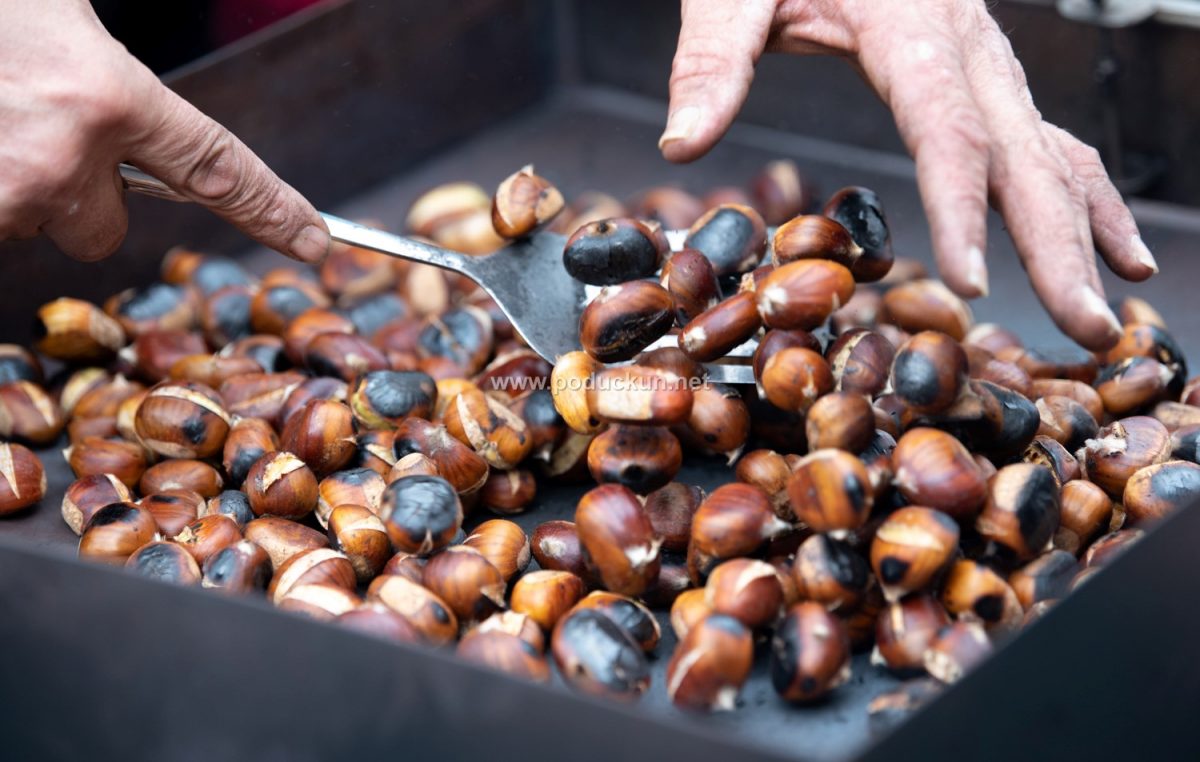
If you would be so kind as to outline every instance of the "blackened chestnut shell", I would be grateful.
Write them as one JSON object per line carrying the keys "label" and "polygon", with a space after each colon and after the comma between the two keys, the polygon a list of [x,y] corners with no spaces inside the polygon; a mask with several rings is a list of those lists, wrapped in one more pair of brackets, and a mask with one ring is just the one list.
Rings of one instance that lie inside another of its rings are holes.
{"label": "blackened chestnut shell", "polygon": [[611,219],[593,222],[577,230],[567,241],[563,255],[563,264],[569,274],[578,280],[591,285],[604,286],[652,276],[661,265],[661,254],[655,242],[637,221],[622,219]]}

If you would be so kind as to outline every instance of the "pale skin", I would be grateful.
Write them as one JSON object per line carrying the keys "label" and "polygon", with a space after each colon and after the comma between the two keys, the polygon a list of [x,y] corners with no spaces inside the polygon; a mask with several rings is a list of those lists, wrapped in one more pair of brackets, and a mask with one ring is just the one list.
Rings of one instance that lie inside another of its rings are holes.
{"label": "pale skin", "polygon": [[[767,50],[801,54],[831,54],[845,57],[893,110],[902,136],[914,158],[940,273],[949,287],[968,299],[987,294],[985,215],[989,200],[1004,217],[1033,286],[1060,329],[1089,349],[1114,344],[1120,327],[1105,303],[1094,254],[1097,250],[1117,275],[1138,282],[1158,271],[1128,209],[1109,180],[1096,151],[1040,118],[1009,43],[978,0],[683,0],[681,36],[671,76],[669,118],[659,148],[670,161],[690,161],[706,153],[731,125],[749,90],[758,58]],[[105,258],[121,245],[128,223],[117,165],[125,160],[155,176],[263,244],[305,262],[320,262],[328,252],[329,235],[316,210],[230,133],[170,91],[103,29],[86,0],[0,0],[0,159],[0,241],[45,234],[65,253],[84,261]]]}

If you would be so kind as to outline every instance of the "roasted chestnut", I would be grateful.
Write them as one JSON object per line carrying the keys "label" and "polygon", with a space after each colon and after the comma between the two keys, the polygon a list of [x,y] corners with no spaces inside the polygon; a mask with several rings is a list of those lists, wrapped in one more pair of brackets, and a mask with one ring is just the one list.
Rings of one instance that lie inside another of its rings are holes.
{"label": "roasted chestnut", "polygon": [[1095,540],[1088,548],[1084,557],[1084,566],[1088,569],[1110,563],[1126,551],[1136,542],[1140,541],[1144,535],[1144,530],[1137,528],[1129,528],[1111,532]]}
{"label": "roasted chestnut", "polygon": [[467,546],[453,546],[433,556],[425,566],[423,573],[423,584],[444,602],[463,624],[481,621],[505,606],[504,594],[506,585],[503,576],[478,550]]}
{"label": "roasted chestnut", "polygon": [[591,222],[576,228],[566,243],[563,255],[563,265],[571,276],[585,283],[601,286],[613,285],[654,275],[658,270],[669,247],[658,223],[649,223],[630,218],[611,218]]}
{"label": "roasted chestnut", "polygon": [[951,560],[958,549],[959,527],[951,517],[944,513],[926,507],[910,506],[901,508],[889,515],[877,529],[871,545],[871,563],[887,600],[894,601],[909,593],[928,587]]}
{"label": "roasted chestnut", "polygon": [[1065,595],[1078,568],[1077,561],[1073,554],[1062,550],[1051,550],[1039,556],[1010,575],[1008,581],[1021,604],[1027,611],[1039,602],[1058,599]]}
{"label": "roasted chestnut", "polygon": [[341,332],[321,333],[308,342],[304,355],[304,365],[317,375],[335,377],[350,383],[359,376],[368,372],[386,370],[390,368],[387,358],[364,338],[353,334]]}
{"label": "roasted chestnut", "polygon": [[673,297],[676,324],[681,328],[720,301],[720,286],[711,261],[696,249],[685,248],[672,254],[662,267],[660,283]]}
{"label": "roasted chestnut", "polygon": [[428,316],[418,338],[418,350],[424,361],[435,360],[448,361],[461,370],[456,375],[473,375],[482,369],[494,350],[494,336],[491,318],[486,311],[470,304],[463,303],[435,316]]}
{"label": "roasted chestnut", "polygon": [[810,701],[819,698],[843,683],[850,678],[850,644],[845,625],[818,603],[803,602],[790,609],[778,627],[771,642],[770,672],[773,687],[780,696],[789,701],[796,702]]}
{"label": "roasted chestnut", "polygon": [[396,549],[410,553],[425,554],[448,546],[461,527],[463,517],[462,506],[453,487],[442,477],[417,475],[401,478],[388,485],[381,500],[379,514]]}
{"label": "roasted chestnut", "polygon": [[1123,506],[1130,523],[1144,524],[1160,519],[1175,511],[1195,504],[1200,495],[1200,465],[1185,461],[1174,460],[1145,467],[1135,472],[1126,483],[1123,494]]}
{"label": "roasted chestnut", "polygon": [[1065,483],[1060,490],[1060,525],[1054,536],[1054,546],[1078,556],[1096,536],[1107,529],[1113,512],[1113,503],[1104,491],[1094,483],[1077,479]]}
{"label": "roasted chestnut", "polygon": [[755,208],[760,211],[768,225],[779,225],[796,215],[805,211],[811,203],[811,190],[806,179],[801,175],[794,161],[787,159],[769,161],[750,182],[750,189]]}
{"label": "roasted chestnut", "polygon": [[394,444],[395,458],[402,459],[411,453],[420,453],[432,460],[437,466],[438,475],[447,480],[460,495],[466,496],[478,491],[484,484],[488,475],[488,464],[479,454],[449,434],[444,426],[438,426],[419,418],[408,418],[401,422],[395,433]]}
{"label": "roasted chestnut", "polygon": [[600,612],[614,621],[648,654],[653,653],[661,637],[660,627],[653,613],[643,604],[632,598],[614,593],[598,590],[590,593],[584,597],[575,605],[574,610],[589,609]]}
{"label": "roasted chestnut", "polygon": [[619,699],[634,699],[644,692],[650,685],[650,670],[643,652],[626,632],[608,616],[592,608],[581,608],[570,612],[559,620],[554,629],[551,641],[551,650],[560,672],[570,686],[585,693]]}
{"label": "roasted chestnut", "polygon": [[506,238],[518,238],[528,235],[548,223],[563,209],[565,202],[560,192],[549,181],[535,173],[531,164],[514,173],[501,182],[493,198],[491,213],[493,227],[498,234]]}
{"label": "roasted chestnut", "polygon": [[736,204],[724,204],[709,210],[693,223],[689,230],[685,245],[703,253],[713,264],[716,274],[720,277],[749,271],[757,264],[766,247],[766,226],[761,216],[751,208]]}
{"label": "roasted chestnut", "polygon": [[894,257],[891,246],[889,228],[882,205],[876,193],[866,188],[851,186],[839,190],[825,204],[821,214],[838,222],[846,229],[861,252],[854,261],[852,269],[855,279],[861,282],[873,282],[884,278],[892,268]]}
{"label": "roasted chestnut", "polygon": [[715,613],[731,616],[751,629],[768,626],[778,619],[783,609],[784,597],[781,583],[774,567],[766,562],[753,559],[738,558],[724,561],[713,568],[705,584],[706,603]]}
{"label": "roasted chestnut", "polygon": [[734,483],[720,486],[703,501],[692,517],[691,540],[688,550],[688,568],[694,582],[698,584],[707,578],[713,567],[722,560],[752,555],[769,540],[789,529],[789,525],[776,517],[767,493],[760,488],[749,484]]}
{"label": "roasted chestnut", "polygon": [[245,525],[243,533],[246,540],[252,541],[267,553],[273,569],[278,569],[292,557],[300,553],[329,546],[325,535],[311,528],[287,519],[269,516],[252,520]]}
{"label": "roasted chestnut", "polygon": [[805,540],[796,551],[795,558],[787,572],[798,600],[810,600],[820,603],[832,612],[847,612],[857,607],[866,595],[873,582],[869,565],[848,543],[834,539],[826,534],[814,534]]}
{"label": "roasted chestnut", "polygon": [[861,452],[870,444],[875,434],[875,420],[871,404],[867,397],[857,393],[835,392],[819,397],[807,412],[805,425],[806,437],[810,450],[834,448],[853,453]]}
{"label": "roasted chestnut", "polygon": [[590,579],[591,575],[588,570],[582,546],[574,522],[559,520],[550,520],[538,525],[531,538],[530,543],[532,554],[541,568],[565,571],[569,571],[585,579]]}
{"label": "roasted chestnut", "polygon": [[87,437],[63,451],[68,464],[77,478],[82,478],[93,475],[109,474],[117,478],[126,486],[132,488],[138,484],[147,466],[145,449],[140,445],[124,441]]}
{"label": "roasted chestnut", "polygon": [[276,569],[267,591],[268,599],[277,604],[295,588],[311,585],[328,585],[350,591],[355,590],[355,575],[351,563],[343,554],[328,548],[320,548],[299,553],[289,559]]}
{"label": "roasted chestnut", "polygon": [[420,631],[403,616],[378,601],[366,601],[359,606],[337,616],[334,620],[336,624],[362,633],[393,642],[414,643],[424,642],[424,638]]}
{"label": "roasted chestnut", "polygon": [[1060,506],[1058,487],[1049,469],[1026,462],[1007,466],[999,470],[989,483],[989,495],[982,511],[977,518],[975,526],[980,535],[1007,550],[1018,558],[1025,559],[1031,558],[1046,548],[1059,524]]}
{"label": "roasted chestnut", "polygon": [[498,469],[513,469],[530,453],[532,445],[524,420],[510,409],[504,402],[475,388],[468,388],[463,390],[447,407],[444,422],[447,431],[461,442],[470,446],[491,466]]}
{"label": "roasted chestnut", "polygon": [[968,305],[938,280],[915,280],[893,287],[884,296],[884,308],[887,321],[910,333],[922,331],[940,331],[956,341],[962,341],[973,325],[973,316]]}
{"label": "roasted chestnut", "polygon": [[923,414],[940,413],[955,403],[966,384],[968,373],[967,357],[961,346],[946,334],[934,331],[922,331],[914,335],[897,350],[891,372],[892,387],[899,398],[914,412]]}
{"label": "roasted chestnut", "polygon": [[201,578],[201,571],[192,555],[175,543],[158,541],[146,544],[133,553],[125,562],[125,566],[140,576],[169,583],[187,586],[197,584]]}
{"label": "roasted chestnut", "polygon": [[216,496],[223,488],[223,481],[218,471],[206,462],[195,460],[164,460],[150,467],[143,473],[138,483],[138,488],[142,495],[171,490],[188,490],[207,498]]}
{"label": "roasted chestnut", "polygon": [[1170,458],[1172,448],[1170,434],[1160,422],[1153,418],[1142,416],[1136,416],[1119,420],[1101,429],[1095,438],[1087,441],[1083,449],[1083,464],[1086,478],[1100,486],[1114,499],[1122,499],[1127,480],[1136,472],[1145,467],[1165,462]]}
{"label": "roasted chestnut", "polygon": [[44,305],[38,310],[34,330],[37,350],[50,357],[67,362],[105,361],[125,345],[126,337],[121,325],[94,305],[78,299],[60,298]]}
{"label": "roasted chestnut", "polygon": [[767,360],[758,380],[762,392],[770,403],[781,410],[793,412],[807,412],[818,398],[833,390],[834,382],[830,366],[819,353],[800,347],[788,347],[778,351]]}
{"label": "roasted chestnut", "polygon": [[113,503],[94,513],[83,529],[78,549],[79,556],[114,565],[121,565],[140,547],[158,539],[157,527],[150,513],[128,503]]}
{"label": "roasted chestnut", "polygon": [[487,630],[479,627],[466,634],[456,647],[456,655],[465,660],[499,671],[536,682],[547,682],[550,677],[549,666],[541,651],[515,635],[503,631]]}
{"label": "roasted chestnut", "polygon": [[429,418],[436,402],[436,383],[429,375],[419,371],[397,371],[383,370],[366,373],[355,381],[350,391],[348,401],[355,418],[362,427],[369,429],[395,429],[402,420],[410,417]]}
{"label": "roasted chestnut", "polygon": [[924,670],[924,654],[941,629],[951,622],[945,609],[934,596],[918,592],[891,603],[879,614],[875,630],[876,645],[871,658],[872,663],[879,664],[900,672]]}
{"label": "roasted chestnut", "polygon": [[308,515],[316,506],[318,499],[318,483],[316,477],[304,462],[290,452],[275,452],[266,454],[251,467],[244,486],[255,514],[259,516],[270,515],[285,518],[300,519]]}
{"label": "roasted chestnut", "polygon": [[1022,458],[1026,462],[1041,466],[1049,470],[1053,476],[1056,484],[1060,487],[1064,484],[1080,476],[1080,467],[1077,459],[1059,442],[1046,436],[1037,436],[1024,452]]}
{"label": "roasted chestnut", "polygon": [[220,387],[222,398],[226,401],[228,413],[236,416],[260,418],[270,421],[276,420],[289,396],[305,379],[305,375],[292,371],[279,373],[260,373],[246,374],[226,380]]}
{"label": "roasted chestnut", "polygon": [[[131,503],[133,499],[129,487],[114,475],[104,473],[85,476],[72,483],[65,492],[62,503],[61,510],[64,521],[77,535],[81,534],[83,528],[95,513],[108,505],[115,503]],[[25,450],[19,445],[0,444],[0,451],[8,447],[14,448],[7,456],[12,459],[13,481],[19,482],[25,480],[18,476],[17,462],[26,462],[26,456],[17,449]],[[21,468],[22,474],[30,473],[30,468]],[[6,480],[9,470],[3,469]],[[19,452],[16,456],[11,455],[12,451]],[[9,512],[0,509],[0,513]]]}
{"label": "roasted chestnut", "polygon": [[593,383],[587,393],[588,406],[594,418],[608,423],[636,423],[650,425],[672,425],[686,421],[693,408],[693,393],[686,380],[668,371],[634,366],[603,369],[593,375]]}
{"label": "roasted chestnut", "polygon": [[526,574],[519,579],[513,587],[511,605],[513,610],[529,617],[548,633],[553,629],[557,621],[569,611],[583,596],[585,589],[584,582],[577,576],[567,571],[538,570]]}
{"label": "roasted chestnut", "polygon": [[208,499],[200,511],[201,516],[213,514],[227,515],[231,518],[242,528],[255,519],[255,515],[250,505],[248,496],[243,492],[236,490],[227,490],[214,497]]}
{"label": "roasted chestnut", "polygon": [[532,473],[523,469],[506,471],[493,470],[479,493],[479,498],[484,507],[496,513],[507,515],[519,514],[526,510],[536,495],[536,481]]}
{"label": "roasted chestnut", "polygon": [[157,454],[171,458],[208,458],[220,452],[230,428],[231,418],[217,392],[201,384],[181,382],[168,382],[157,385],[150,390],[138,408],[135,421],[136,430],[141,443]]}
{"label": "roasted chestnut", "polygon": [[279,442],[274,430],[268,422],[257,418],[245,418],[235,417],[223,447],[222,463],[231,487],[240,487],[252,465],[265,454],[279,449]]}
{"label": "roasted chestnut", "polygon": [[29,381],[19,380],[0,386],[0,437],[18,439],[37,446],[46,446],[57,439],[65,424],[63,412],[50,396],[38,385]]}
{"label": "roasted chestnut", "polygon": [[253,297],[250,304],[250,320],[253,331],[258,334],[282,335],[289,323],[311,308],[324,308],[329,306],[330,300],[316,284],[304,282],[282,284],[265,284]]}
{"label": "roasted chestnut", "polygon": [[349,560],[360,583],[367,583],[378,574],[392,555],[390,540],[382,521],[369,509],[360,505],[339,505],[328,516],[328,531],[331,547],[344,553]]}
{"label": "roasted chestnut", "polygon": [[210,514],[199,518],[185,525],[175,534],[173,541],[186,549],[201,566],[211,557],[224,548],[242,539],[242,532],[236,522],[228,516],[219,514]]}
{"label": "roasted chestnut", "polygon": [[961,559],[952,564],[946,575],[941,596],[941,600],[947,611],[960,621],[978,621],[990,629],[1009,630],[1017,628],[1021,623],[1023,615],[1023,604],[1005,578],[991,568],[979,562],[966,559]]}
{"label": "roasted chestnut", "polygon": [[612,483],[621,484],[639,494],[647,494],[669,483],[678,472],[682,462],[682,451],[678,440],[667,428],[650,426],[614,425],[593,439],[587,449],[587,465],[594,479],[601,484]]}
{"label": "roasted chestnut", "polygon": [[23,380],[38,384],[43,382],[44,376],[41,364],[33,354],[21,346],[14,344],[0,344],[0,385]]}
{"label": "roasted chestnut", "polygon": [[[36,503],[44,497],[47,487],[46,475],[39,459],[33,452],[18,444],[0,443],[0,516],[16,512]],[[128,499],[128,494],[123,498],[110,501],[115,502]],[[66,511],[64,499],[64,517]]]}
{"label": "roasted chestnut", "polygon": [[294,365],[299,366],[304,364],[309,345],[314,338],[323,334],[337,332],[349,334],[355,331],[353,323],[346,317],[330,309],[314,307],[301,313],[289,322],[283,332],[284,346],[287,357]]}
{"label": "roasted chestnut", "polygon": [[353,456],[356,448],[352,413],[346,405],[339,402],[318,399],[311,401],[289,419],[280,436],[281,448],[296,455],[319,477],[326,476],[347,464]]}
{"label": "roasted chestnut", "polygon": [[840,536],[863,525],[870,514],[873,503],[873,491],[866,467],[858,458],[844,451],[833,449],[815,450],[804,457],[794,469],[788,484],[788,496],[794,516],[817,532],[827,532]]}
{"label": "roasted chestnut", "polygon": [[463,541],[464,545],[476,549],[496,567],[506,581],[522,571],[528,566],[531,555],[530,542],[521,528],[514,522],[502,519],[494,519],[482,523]]}
{"label": "roasted chestnut", "polygon": [[1165,398],[1175,372],[1169,367],[1153,359],[1145,357],[1131,357],[1102,368],[1095,382],[1095,387],[1103,402],[1106,411],[1113,416],[1123,416],[1151,406]]}
{"label": "roasted chestnut", "polygon": [[987,484],[970,454],[962,444],[950,434],[931,428],[915,428],[908,431],[900,438],[892,455],[896,486],[906,498],[914,504],[934,508],[957,518],[969,518],[975,514],[987,496]]}
{"label": "roasted chestnut", "polygon": [[295,612],[320,621],[330,621],[362,605],[362,601],[354,591],[338,585],[322,583],[294,585],[281,597],[275,603],[280,610]]}
{"label": "roasted chestnut", "polygon": [[150,512],[156,522],[160,536],[166,539],[173,539],[189,524],[197,519],[205,505],[205,499],[199,494],[189,490],[170,490],[146,495],[138,502],[139,507]]}
{"label": "roasted chestnut", "polygon": [[605,363],[629,360],[668,331],[674,321],[674,305],[671,295],[659,285],[646,281],[631,281],[618,285],[605,287],[585,308],[580,319],[579,335],[582,346],[593,358]]}
{"label": "roasted chestnut", "polygon": [[758,310],[764,324],[771,328],[810,330],[819,326],[835,311],[848,301],[854,293],[855,285],[851,272],[841,265],[827,260],[798,260],[776,268],[755,289]]}
{"label": "roasted chestnut", "polygon": [[750,630],[735,618],[719,614],[712,614],[704,618],[691,627],[678,645],[667,667],[668,697],[679,707],[701,711],[730,711],[734,709],[738,692],[749,676],[753,662],[753,640]]}
{"label": "roasted chestnut", "polygon": [[578,351],[568,353],[558,358],[551,375],[551,385],[550,389],[556,410],[571,429],[581,434],[594,434],[602,428],[600,421],[594,417],[588,403],[588,391],[592,386],[592,378],[603,366],[586,353]]}
{"label": "roasted chestnut", "polygon": [[575,511],[575,527],[589,565],[595,569],[608,590],[630,596],[639,595],[652,584],[660,569],[660,541],[640,501],[632,491],[620,485],[606,484],[592,489],[581,498]]}
{"label": "roasted chestnut", "polygon": [[708,362],[718,359],[752,338],[761,326],[761,319],[756,305],[754,291],[742,291],[729,298],[710,307],[685,324],[679,337],[679,347],[692,359],[698,362]]}
{"label": "roasted chestnut", "polygon": [[949,624],[942,628],[926,650],[924,657],[925,668],[933,677],[944,683],[953,683],[986,658],[991,653],[991,645],[986,633],[978,623],[960,621]]}

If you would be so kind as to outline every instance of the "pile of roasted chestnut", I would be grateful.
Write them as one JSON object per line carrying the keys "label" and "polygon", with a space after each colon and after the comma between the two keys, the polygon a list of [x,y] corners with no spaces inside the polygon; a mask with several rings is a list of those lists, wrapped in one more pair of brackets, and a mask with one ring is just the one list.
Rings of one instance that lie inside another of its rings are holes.
{"label": "pile of roasted chestnut", "polygon": [[[459,276],[348,247],[337,248],[318,271],[280,268],[256,278],[232,261],[177,248],[164,261],[161,283],[115,295],[102,306],[61,298],[39,310],[37,350],[54,366],[48,378],[37,356],[17,346],[0,347],[0,437],[40,447],[69,436],[64,455],[77,478],[62,499],[62,517],[79,538],[79,554],[156,579],[237,594],[265,594],[276,606],[395,640],[455,646],[462,657],[537,681],[549,679],[549,652],[567,684],[589,693],[631,698],[647,690],[664,611],[678,639],[663,686],[675,704],[692,709],[731,709],[760,651],[779,695],[794,703],[819,699],[848,678],[852,651],[871,649],[878,668],[950,683],[987,655],[993,641],[1033,620],[1142,535],[1144,525],[1200,496],[1200,388],[1157,312],[1136,298],[1118,305],[1126,327],[1120,344],[1102,355],[1038,353],[998,325],[974,325],[969,307],[909,259],[894,260],[883,208],[866,188],[844,188],[812,215],[807,185],[791,162],[774,162],[745,189],[720,187],[703,200],[674,189],[654,189],[627,203],[593,192],[569,205],[550,183],[525,167],[489,195],[477,185],[456,182],[425,193],[408,213],[407,232],[474,255],[547,226],[568,235],[563,264],[579,280],[604,287],[582,315],[579,350],[549,363],[529,350],[486,294]],[[25,445],[0,444],[0,515],[34,505],[47,491],[42,465]],[[573,521],[545,521],[529,536],[509,518],[532,506],[540,482],[598,482],[579,500]],[[705,381],[705,368],[752,339],[755,386],[733,387]],[[675,480],[686,452],[718,472],[733,463],[728,482],[709,492]],[[934,683],[924,678],[873,702],[873,712],[901,711],[922,701]],[[669,251],[667,228],[688,228],[685,249]],[[671,332],[679,346],[646,349]]]}

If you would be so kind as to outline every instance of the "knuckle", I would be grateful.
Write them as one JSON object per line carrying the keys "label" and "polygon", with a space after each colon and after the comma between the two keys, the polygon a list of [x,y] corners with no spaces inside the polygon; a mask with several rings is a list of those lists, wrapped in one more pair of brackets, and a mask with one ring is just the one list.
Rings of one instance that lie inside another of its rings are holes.
{"label": "knuckle", "polygon": [[239,161],[231,135],[222,129],[203,129],[193,140],[191,148],[186,155],[190,157],[183,171],[182,182],[186,190],[207,205],[222,208],[231,207],[239,202],[239,197],[243,194]]}

